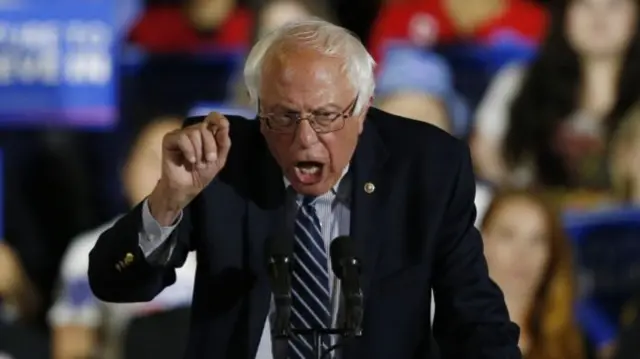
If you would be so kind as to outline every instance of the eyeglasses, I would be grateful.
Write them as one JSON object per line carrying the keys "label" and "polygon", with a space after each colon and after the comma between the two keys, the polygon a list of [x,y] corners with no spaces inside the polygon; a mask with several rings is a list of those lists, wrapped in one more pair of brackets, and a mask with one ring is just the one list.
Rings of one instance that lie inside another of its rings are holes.
{"label": "eyeglasses", "polygon": [[320,134],[338,131],[344,128],[346,119],[353,116],[358,98],[358,94],[351,103],[341,112],[336,112],[316,111],[304,116],[299,113],[277,113],[259,114],[258,119],[264,122],[269,130],[281,133],[290,133],[294,132],[300,122],[304,120],[308,121],[313,130]]}

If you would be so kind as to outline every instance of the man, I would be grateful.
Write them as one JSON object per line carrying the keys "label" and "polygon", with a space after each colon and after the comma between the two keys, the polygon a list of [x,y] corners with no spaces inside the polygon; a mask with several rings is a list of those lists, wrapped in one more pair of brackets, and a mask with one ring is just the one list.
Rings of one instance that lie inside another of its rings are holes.
{"label": "man", "polygon": [[245,78],[249,94],[258,106],[258,121],[216,114],[187,120],[185,127],[164,137],[162,178],[147,199],[103,234],[90,254],[89,278],[95,295],[106,301],[125,302],[149,300],[175,280],[174,269],[180,266],[189,250],[197,250],[198,260],[187,358],[312,358],[310,342],[305,338],[283,344],[270,338],[270,291],[266,265],[267,238],[286,235],[293,239],[292,327],[326,326],[337,303],[331,303],[333,275],[329,268],[328,249],[331,239],[348,233],[353,239],[362,264],[361,283],[365,299],[363,337],[343,343],[342,359],[435,358],[430,323],[430,288],[434,287],[437,306],[434,334],[444,358],[520,358],[517,327],[510,322],[500,290],[488,277],[480,236],[474,227],[474,181],[467,147],[446,133],[424,123],[393,116],[369,107],[374,89],[373,60],[359,41],[344,29],[323,21],[311,20],[283,26],[257,43],[246,61]]}

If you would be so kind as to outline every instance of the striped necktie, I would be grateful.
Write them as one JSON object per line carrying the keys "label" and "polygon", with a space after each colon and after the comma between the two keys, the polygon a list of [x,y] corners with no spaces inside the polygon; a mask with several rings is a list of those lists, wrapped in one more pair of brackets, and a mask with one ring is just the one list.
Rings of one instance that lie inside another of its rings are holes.
{"label": "striped necktie", "polygon": [[[313,205],[314,197],[305,197],[297,213],[294,232],[295,239],[294,244],[294,255],[292,289],[292,311],[291,324],[294,329],[326,328],[330,320],[330,282],[328,268],[328,257],[321,231],[321,225]],[[289,344],[289,359],[313,359],[312,336],[299,336],[298,340],[292,339]]]}

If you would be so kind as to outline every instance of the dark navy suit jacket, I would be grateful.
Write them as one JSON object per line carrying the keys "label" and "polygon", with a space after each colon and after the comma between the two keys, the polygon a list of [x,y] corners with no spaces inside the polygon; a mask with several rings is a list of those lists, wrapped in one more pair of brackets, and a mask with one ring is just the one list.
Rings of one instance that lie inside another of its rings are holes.
{"label": "dark navy suit jacket", "polygon": [[[509,319],[501,291],[489,278],[480,234],[474,227],[475,211],[474,200],[475,184],[468,146],[433,126],[394,116],[376,109],[370,109],[350,167],[352,181],[351,230],[363,266],[362,281],[365,303],[363,336],[348,343],[343,350],[344,359],[511,359],[522,358],[517,346],[519,330]],[[133,210],[102,235],[90,254],[89,278],[94,293],[102,300],[113,302],[148,301],[175,281],[174,268],[182,265],[189,250],[197,250],[198,263],[192,307],[192,318],[186,358],[229,359],[254,359],[270,304],[270,292],[265,263],[265,240],[276,234],[283,215],[285,192],[281,171],[271,155],[259,130],[259,122],[229,115],[232,145],[226,166],[208,187],[185,209],[183,219],[173,234],[177,244],[166,266],[149,265],[138,245],[138,234],[142,224],[141,205]],[[433,332],[430,323],[430,294],[433,286],[437,309]],[[373,192],[363,190],[366,182],[376,186]],[[203,118],[192,118],[186,123],[193,123]]]}

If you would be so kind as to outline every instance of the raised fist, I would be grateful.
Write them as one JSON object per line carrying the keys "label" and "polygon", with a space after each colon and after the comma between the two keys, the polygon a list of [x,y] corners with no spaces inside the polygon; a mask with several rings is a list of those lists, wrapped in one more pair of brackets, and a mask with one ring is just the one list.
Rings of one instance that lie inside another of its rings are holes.
{"label": "raised fist", "polygon": [[163,138],[162,163],[162,171],[161,178],[149,199],[149,203],[152,215],[163,225],[171,225],[165,222],[173,221],[178,213],[205,188],[224,167],[231,144],[229,133],[229,122],[223,115],[214,112],[208,115],[204,121],[169,133]]}

